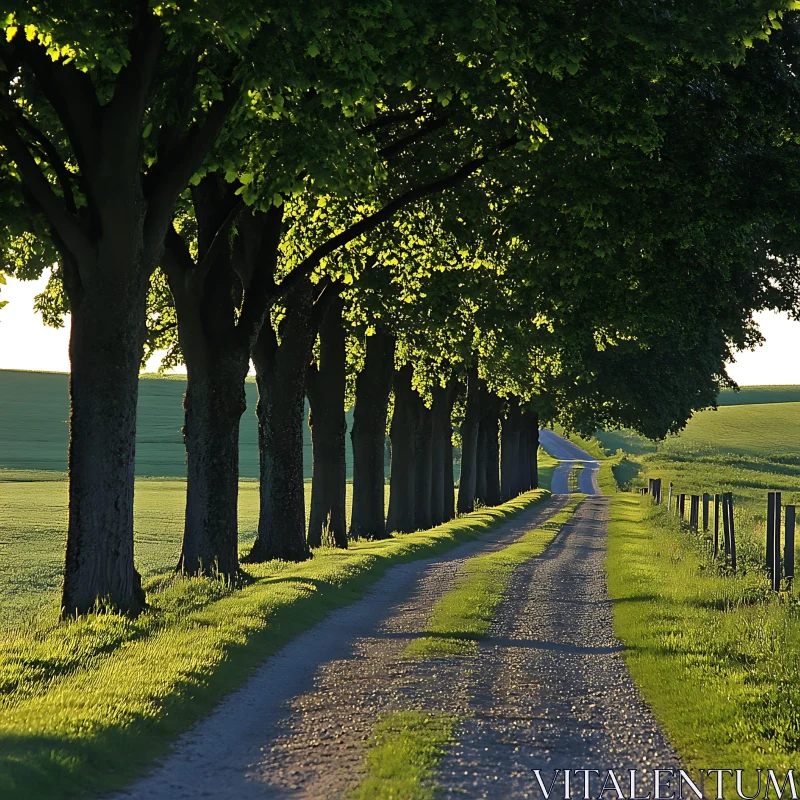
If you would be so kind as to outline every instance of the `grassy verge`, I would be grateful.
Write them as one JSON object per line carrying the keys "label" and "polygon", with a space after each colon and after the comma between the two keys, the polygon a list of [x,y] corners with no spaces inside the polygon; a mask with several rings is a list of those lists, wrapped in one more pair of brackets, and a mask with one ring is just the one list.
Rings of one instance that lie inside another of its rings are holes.
{"label": "grassy verge", "polygon": [[[800,753],[800,626],[796,602],[769,592],[763,574],[754,570],[736,577],[721,574],[707,559],[694,535],[680,529],[673,518],[634,495],[620,492],[612,499],[607,560],[609,591],[614,601],[615,632],[626,645],[625,657],[633,676],[682,758],[693,768],[728,767],[749,770],[762,768],[785,769],[796,767]],[[755,786],[745,781],[745,791],[753,795]]]}
{"label": "grassy verge", "polygon": [[551,489],[551,482],[554,471],[560,462],[549,454],[543,448],[539,448],[537,456],[538,464],[538,480],[540,488]]}
{"label": "grassy verge", "polygon": [[32,623],[7,632],[0,641],[0,794],[3,798],[58,797],[82,796],[114,788],[139,774],[156,757],[168,751],[171,741],[245,679],[251,669],[297,634],[324,618],[331,609],[353,602],[393,564],[441,553],[481,534],[549,494],[536,490],[496,508],[483,509],[434,529],[377,542],[358,542],[347,551],[320,550],[313,560],[298,565],[275,562],[251,567],[253,582],[240,590],[229,592],[217,582],[206,580],[168,580],[152,598],[152,610],[135,621],[101,614],[66,625]]}
{"label": "grassy verge", "polygon": [[406,649],[405,657],[419,659],[439,656],[463,655],[476,649],[478,639],[487,633],[492,623],[495,610],[502,600],[509,581],[515,569],[524,562],[541,554],[569,520],[584,496],[575,494],[567,506],[541,525],[527,532],[516,542],[500,550],[471,558],[466,563],[463,572],[453,589],[447,592],[436,604],[424,636],[411,642]]}
{"label": "grassy verge", "polygon": [[413,711],[403,711],[390,714],[376,725],[365,762],[366,774],[355,791],[349,795],[350,800],[384,800],[391,797],[400,800],[433,800],[437,794],[433,779],[436,768],[445,752],[445,747],[451,740],[457,718],[450,715]]}

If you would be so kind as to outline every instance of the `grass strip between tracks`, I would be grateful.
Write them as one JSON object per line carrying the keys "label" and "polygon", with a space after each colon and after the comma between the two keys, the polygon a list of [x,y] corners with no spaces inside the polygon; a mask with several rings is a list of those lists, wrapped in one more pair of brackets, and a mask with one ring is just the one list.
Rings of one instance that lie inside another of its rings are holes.
{"label": "grass strip between tracks", "polygon": [[240,590],[229,590],[209,579],[175,580],[152,596],[152,609],[134,621],[106,613],[58,625],[26,625],[7,633],[0,641],[0,798],[85,797],[126,784],[167,753],[173,740],[245,680],[252,669],[298,634],[323,619],[332,609],[352,603],[392,565],[441,554],[479,536],[551,494],[537,489],[495,508],[481,509],[433,529],[373,542],[355,542],[348,551],[319,550],[311,561],[300,564],[247,565],[253,581]]}
{"label": "grass strip between tracks", "polygon": [[453,588],[439,599],[422,637],[411,642],[403,654],[408,658],[419,659],[441,656],[465,655],[476,651],[477,640],[488,632],[493,620],[495,610],[502,600],[507,586],[515,569],[524,562],[541,554],[570,520],[585,495],[573,495],[565,507],[540,525],[527,532],[517,541],[500,550],[473,557],[465,562],[464,569]]}
{"label": "grass strip between tracks", "polygon": [[368,754],[365,761],[366,775],[355,790],[349,796],[349,800],[381,800],[385,798],[396,798],[404,800],[433,800],[438,790],[433,780],[436,768],[444,755],[446,746],[451,743],[457,717],[447,714],[409,710],[387,714],[376,726],[370,742]]}

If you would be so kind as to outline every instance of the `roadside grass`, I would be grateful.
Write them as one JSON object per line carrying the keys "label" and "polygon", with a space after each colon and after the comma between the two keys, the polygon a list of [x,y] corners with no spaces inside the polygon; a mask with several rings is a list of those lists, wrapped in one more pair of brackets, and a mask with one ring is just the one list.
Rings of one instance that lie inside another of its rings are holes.
{"label": "roadside grass", "polygon": [[585,466],[583,462],[574,462],[571,467],[568,478],[568,484],[569,492],[573,493],[578,491],[579,477]]}
{"label": "roadside grass", "polygon": [[[627,477],[626,487],[633,488],[645,485],[648,477],[661,477],[663,482],[662,494],[666,503],[669,482],[673,483],[673,493],[695,494],[733,492],[737,546],[737,553],[740,558],[748,553],[751,561],[759,564],[763,563],[766,543],[766,516],[767,492],[773,490],[782,491],[782,505],[800,504],[800,465],[782,463],[768,458],[748,457],[730,454],[705,454],[687,449],[683,451],[666,451],[642,457],[638,460],[624,458],[620,468],[626,471],[617,478]],[[800,557],[800,541],[795,541],[796,558]]]}
{"label": "roadside grass", "polygon": [[497,607],[503,599],[506,589],[515,569],[526,561],[540,555],[569,521],[585,495],[573,495],[566,506],[542,524],[526,532],[519,540],[500,550],[473,557],[467,561],[454,587],[438,600],[422,637],[412,641],[404,652],[405,658],[422,659],[440,656],[458,656],[476,652],[477,640],[489,631]]}
{"label": "roadside grass", "polygon": [[350,800],[386,800],[391,797],[400,800],[433,800],[438,795],[434,780],[435,770],[446,751],[446,747],[452,740],[457,718],[446,714],[409,710],[388,714],[376,726],[369,744],[365,764],[366,775],[355,790],[348,796]]}
{"label": "roadside grass", "polygon": [[[32,616],[54,622],[58,617],[67,525],[67,484],[65,474],[57,472],[0,470],[0,627],[1,631]],[[136,482],[134,526],[136,562],[147,588],[166,575],[170,575],[179,557],[183,532],[186,483],[182,480],[159,478],[139,478]],[[258,482],[243,479],[239,489],[239,552],[247,552],[255,538],[259,514]],[[346,498],[348,518],[352,503],[352,485],[348,483]],[[306,482],[306,509],[310,509],[311,482]]]}
{"label": "roadside grass", "polygon": [[234,592],[215,580],[170,578],[152,586],[151,609],[136,620],[101,614],[63,624],[36,618],[6,629],[0,641],[0,794],[4,799],[57,796],[80,797],[121,787],[169,750],[172,740],[241,683],[253,668],[299,633],[324,618],[331,610],[354,601],[393,564],[439,554],[476,537],[549,495],[548,491],[532,491],[496,508],[482,509],[434,529],[374,542],[355,542],[347,552],[321,548],[312,560],[301,564],[278,562],[249,566],[252,581]]}
{"label": "roadside grass", "polygon": [[560,462],[540,447],[537,454],[538,466],[538,479],[539,487],[550,490],[552,478],[554,471]]}
{"label": "roadside grass", "polygon": [[612,498],[607,561],[609,592],[614,604],[615,633],[626,645],[624,656],[635,680],[675,747],[691,769],[725,766],[745,769],[745,792],[755,793],[755,768],[782,770],[797,766],[800,755],[800,625],[797,600],[770,592],[764,574],[755,569],[736,576],[724,574],[711,563],[694,534],[681,529],[674,517],[632,494],[618,493]]}

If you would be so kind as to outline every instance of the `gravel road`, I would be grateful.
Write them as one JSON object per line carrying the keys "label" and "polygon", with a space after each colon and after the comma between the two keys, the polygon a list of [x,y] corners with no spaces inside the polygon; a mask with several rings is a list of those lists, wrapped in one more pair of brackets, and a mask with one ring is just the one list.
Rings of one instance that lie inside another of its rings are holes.
{"label": "gravel road", "polygon": [[[604,562],[608,499],[594,496],[583,502],[573,520],[543,555],[517,569],[489,637],[482,641],[471,694],[470,713],[457,734],[458,742],[442,763],[439,778],[446,798],[542,798],[533,770],[539,768],[548,788],[555,769],[611,769],[628,780],[627,769],[639,769],[643,778],[654,768],[677,768],[678,760],[637,690],[620,654],[622,647],[613,635],[611,602],[608,597]],[[572,785],[574,798],[583,796],[583,776]],[[564,783],[561,777],[553,796],[564,797]],[[593,797],[597,797],[600,786],[592,783]],[[642,784],[642,795],[654,787]]]}
{"label": "gravel road", "polygon": [[[506,546],[564,506],[568,497],[558,495],[441,558],[417,561],[393,567],[362,600],[335,612],[266,661],[245,685],[178,741],[173,752],[154,772],[116,797],[149,800],[284,798],[292,800],[335,800],[360,781],[365,743],[378,716],[386,711],[417,708],[455,713],[462,719],[456,742],[442,761],[439,777],[446,798],[542,798],[532,770],[579,769],[671,768],[678,762],[632,682],[613,634],[604,563],[608,500],[589,496],[546,552],[517,569],[490,634],[474,656],[410,662],[400,657],[408,641],[422,631],[436,601],[452,586],[467,558]],[[586,463],[581,491],[596,495],[597,461],[551,432],[541,432],[547,451]],[[553,796],[564,797],[563,782]]]}
{"label": "gravel road", "polygon": [[[393,567],[362,600],[334,612],[267,661],[242,688],[228,697],[217,709],[178,741],[172,755],[151,774],[115,797],[142,800],[180,800],[191,798],[320,798],[331,799],[358,780],[365,742],[379,713],[390,709],[435,704],[454,713],[463,713],[469,700],[465,661],[447,665],[414,664],[399,657],[409,638],[423,629],[435,602],[451,587],[466,558],[506,546],[565,506],[567,497],[554,497],[438,559],[419,560]],[[442,677],[447,669],[459,674]]]}

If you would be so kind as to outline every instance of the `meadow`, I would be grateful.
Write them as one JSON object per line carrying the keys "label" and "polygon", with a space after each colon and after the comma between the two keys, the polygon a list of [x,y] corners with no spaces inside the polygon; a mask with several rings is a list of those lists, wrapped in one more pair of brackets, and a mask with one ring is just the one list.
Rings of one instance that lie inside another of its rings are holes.
{"label": "meadow", "polygon": [[[619,483],[625,488],[636,488],[646,485],[647,477],[662,477],[666,496],[667,483],[673,482],[675,492],[695,494],[729,491],[733,493],[739,532],[745,537],[752,535],[758,543],[764,540],[767,492],[771,490],[781,491],[783,504],[800,504],[800,402],[781,400],[773,403],[746,403],[738,406],[730,405],[700,412],[690,420],[685,430],[660,442],[646,440],[631,431],[597,432],[596,437],[606,452],[622,451],[626,458],[614,469]],[[781,396],[792,397],[791,387],[779,387],[787,390]],[[763,397],[754,387],[751,397]],[[746,396],[752,390],[746,389],[739,394]]]}
{"label": "meadow", "polygon": [[[0,370],[0,537],[0,613],[0,628],[35,615],[53,619],[57,615],[67,527],[67,486],[65,469],[68,438],[68,375]],[[145,376],[140,382],[134,527],[136,563],[147,585],[172,572],[180,554],[185,504],[185,453],[181,434],[184,381],[183,376]],[[248,411],[242,418],[240,442],[242,474],[239,491],[239,550],[246,553],[255,538],[258,521],[258,471],[257,428],[254,412],[257,391],[254,382],[247,381]],[[309,430],[305,428],[304,463],[307,514],[310,508],[311,446]],[[547,489],[557,461],[540,450],[540,485]],[[345,487],[348,519],[352,503],[352,484]],[[349,445],[346,452],[349,481],[353,464]],[[387,448],[387,477],[390,462]],[[349,426],[352,412],[346,413]]]}
{"label": "meadow", "polygon": [[[69,402],[69,376],[65,374],[0,370],[0,469],[64,471],[67,465]],[[181,431],[183,424],[182,402],[186,384],[184,376],[142,375],[139,388],[136,452],[136,475],[141,476],[168,477],[185,477],[185,450]],[[245,478],[258,478],[259,470],[257,421],[255,415],[257,388],[253,378],[246,381],[247,410],[242,417],[240,431],[240,475]],[[304,430],[304,474],[307,479],[311,479],[311,440],[307,425]],[[347,476],[352,477],[352,455],[348,441],[346,452]],[[349,430],[352,421],[352,410],[346,416]],[[388,471],[389,458],[387,450],[386,465]]]}

